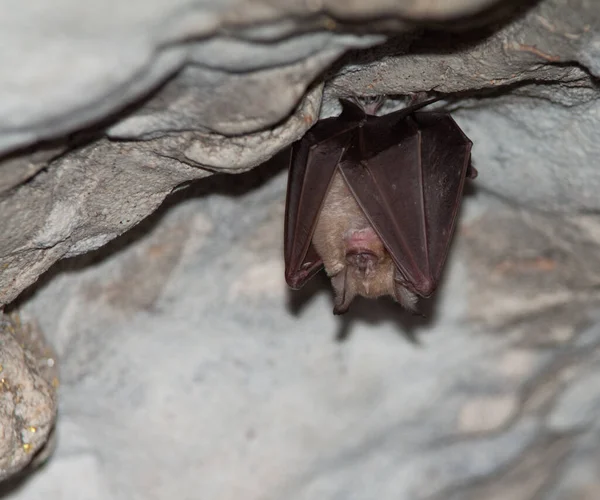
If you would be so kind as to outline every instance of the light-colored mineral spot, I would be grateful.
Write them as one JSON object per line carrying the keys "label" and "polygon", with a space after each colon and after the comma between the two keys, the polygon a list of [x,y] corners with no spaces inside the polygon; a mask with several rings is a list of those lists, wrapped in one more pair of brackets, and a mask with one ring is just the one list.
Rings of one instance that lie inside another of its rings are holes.
{"label": "light-colored mineral spot", "polygon": [[24,324],[17,314],[7,315],[0,311],[0,427],[2,431],[2,438],[0,442],[0,480],[5,479],[25,468],[35,458],[43,460],[46,456],[43,452],[36,456],[45,447],[50,448],[47,442],[54,427],[57,409],[57,397],[58,375],[56,363],[56,356],[39,329],[33,323]]}
{"label": "light-colored mineral spot", "polygon": [[465,403],[460,410],[458,420],[458,424],[459,428],[462,433],[476,433],[491,432],[499,429],[508,422],[518,408],[518,401],[514,395],[506,395],[495,397],[479,397]]}
{"label": "light-colored mineral spot", "polygon": [[258,264],[254,264],[248,267],[230,287],[229,296],[229,301],[235,301],[242,297],[248,298],[257,301],[264,299],[279,297],[284,295],[287,287],[283,278],[284,272],[284,267],[280,258]]}
{"label": "light-colored mineral spot", "polygon": [[529,375],[530,375],[539,359],[539,354],[536,353],[530,350],[520,349],[514,349],[505,353],[498,361],[497,369],[500,374],[517,381],[522,380]]}

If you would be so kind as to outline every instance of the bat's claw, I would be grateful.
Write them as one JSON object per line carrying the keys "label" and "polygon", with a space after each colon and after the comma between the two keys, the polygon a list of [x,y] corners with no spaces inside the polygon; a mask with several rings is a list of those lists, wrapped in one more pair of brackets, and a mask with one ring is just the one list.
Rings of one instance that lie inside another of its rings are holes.
{"label": "bat's claw", "polygon": [[341,315],[346,314],[349,309],[349,307],[337,306],[336,304],[333,309],[333,314],[336,315]]}
{"label": "bat's claw", "polygon": [[354,94],[348,99],[358,106],[363,110],[365,114],[375,116],[381,108],[385,102],[386,96],[382,95],[370,96],[364,96],[360,97]]}
{"label": "bat's claw", "polygon": [[427,92],[425,91],[419,91],[410,94],[410,99],[408,105],[409,107],[412,106],[419,104],[428,100],[429,96]]}

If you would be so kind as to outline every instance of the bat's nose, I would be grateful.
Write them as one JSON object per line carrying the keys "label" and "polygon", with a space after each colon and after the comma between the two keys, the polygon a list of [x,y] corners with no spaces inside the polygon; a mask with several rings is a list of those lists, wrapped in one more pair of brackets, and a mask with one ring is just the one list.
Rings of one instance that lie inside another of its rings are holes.
{"label": "bat's nose", "polygon": [[372,252],[367,250],[361,251],[351,251],[346,254],[346,260],[348,264],[353,266],[363,271],[372,266],[377,262],[378,258],[376,254]]}

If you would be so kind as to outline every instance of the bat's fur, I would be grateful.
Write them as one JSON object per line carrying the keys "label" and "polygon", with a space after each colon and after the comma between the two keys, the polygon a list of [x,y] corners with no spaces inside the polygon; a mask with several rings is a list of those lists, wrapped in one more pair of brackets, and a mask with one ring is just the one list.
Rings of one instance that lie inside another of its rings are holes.
{"label": "bat's fur", "polygon": [[396,267],[388,252],[351,193],[341,174],[337,172],[334,176],[319,216],[313,236],[313,245],[323,261],[326,272],[331,278],[336,297],[334,312],[338,314],[345,312],[356,295],[373,298],[388,294],[404,306],[410,309],[414,308],[416,296],[396,281]]}

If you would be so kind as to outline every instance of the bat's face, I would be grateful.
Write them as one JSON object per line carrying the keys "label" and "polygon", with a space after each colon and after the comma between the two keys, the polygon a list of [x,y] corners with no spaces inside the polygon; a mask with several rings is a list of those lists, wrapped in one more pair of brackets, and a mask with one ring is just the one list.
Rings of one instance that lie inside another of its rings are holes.
{"label": "bat's face", "polygon": [[372,298],[389,295],[405,305],[414,303],[410,292],[399,286],[395,279],[396,267],[389,253],[357,203],[339,172],[334,177],[317,222],[312,242],[317,252],[323,261],[327,274],[331,277],[336,298],[334,312],[338,314],[345,312],[356,295]]}
{"label": "bat's face", "polygon": [[379,238],[370,226],[359,230],[349,230],[343,240],[345,255],[345,265],[343,270],[332,276],[332,283],[336,298],[334,312],[341,313],[346,312],[353,298],[358,295],[370,298],[374,298],[384,295],[394,295],[394,285],[395,265]]}

